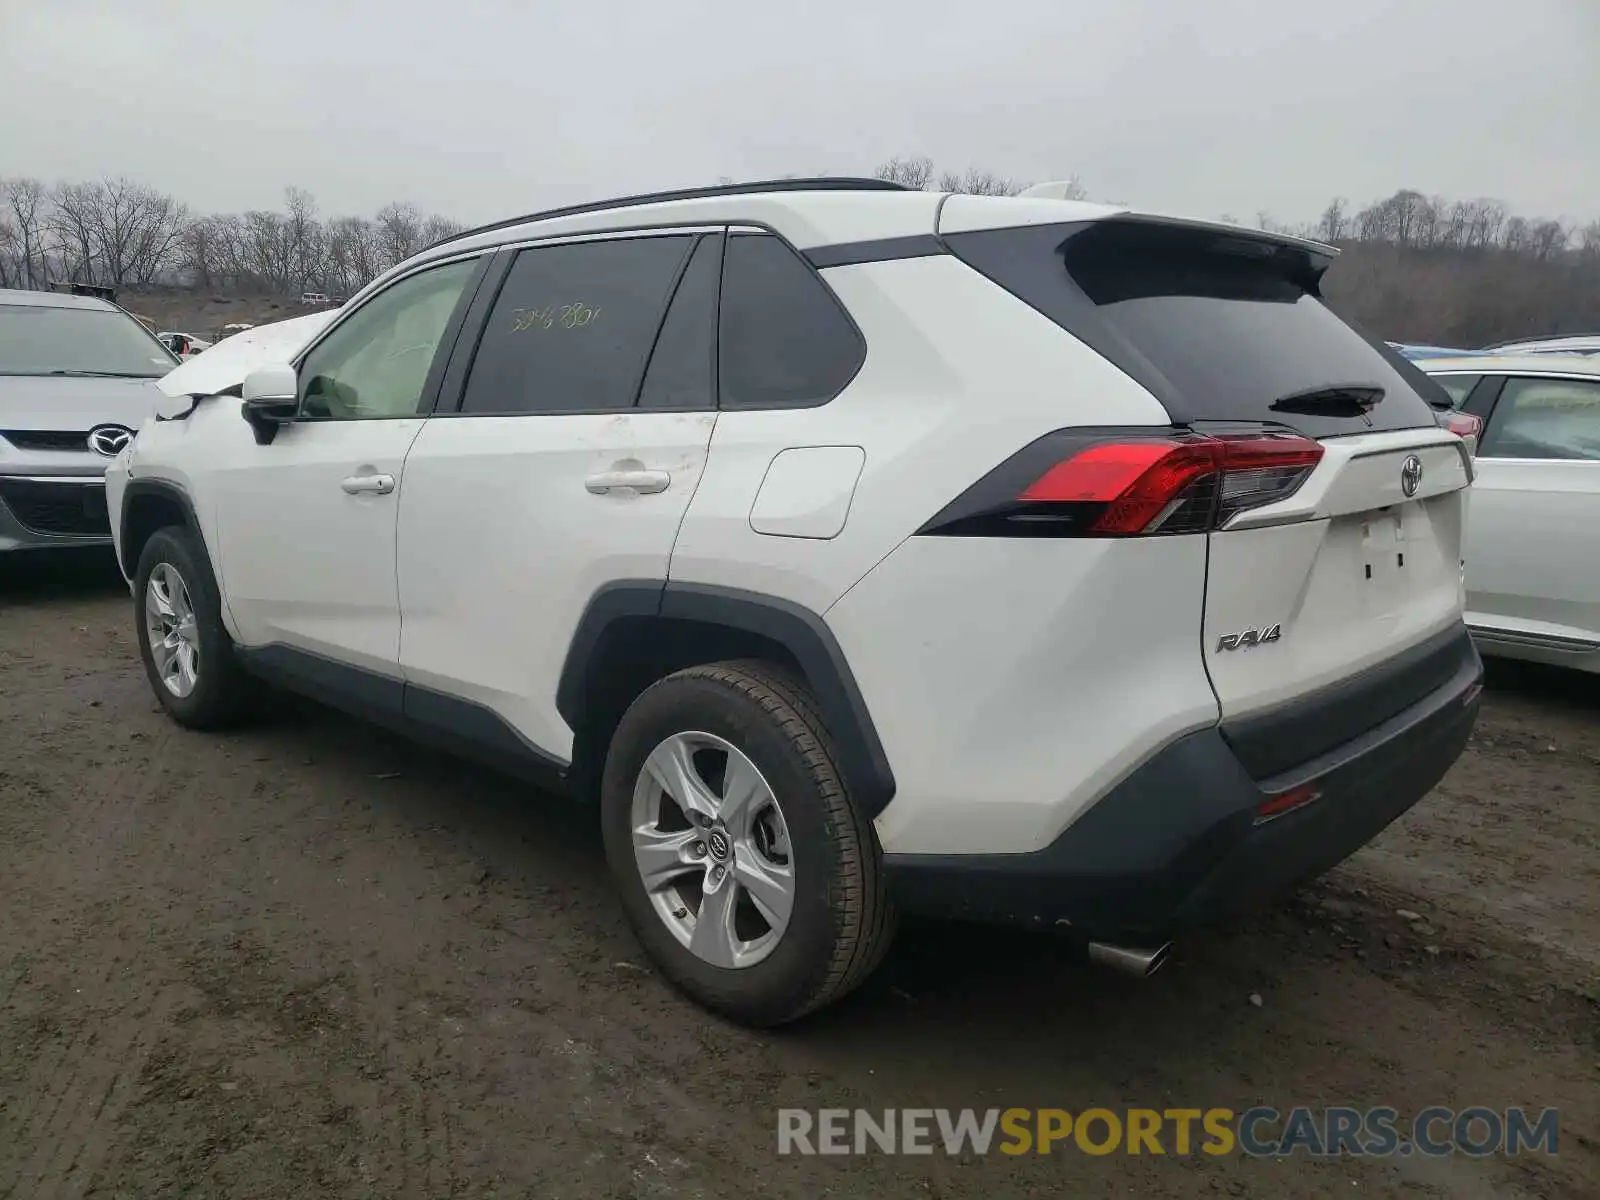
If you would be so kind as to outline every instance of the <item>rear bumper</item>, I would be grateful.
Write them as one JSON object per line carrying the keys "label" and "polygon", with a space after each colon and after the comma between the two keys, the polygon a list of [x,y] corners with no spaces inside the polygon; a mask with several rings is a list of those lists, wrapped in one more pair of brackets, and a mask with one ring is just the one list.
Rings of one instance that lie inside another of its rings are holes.
{"label": "rear bumper", "polygon": [[[1449,674],[1412,702],[1334,748],[1267,778],[1252,778],[1234,744],[1217,727],[1192,733],[1169,744],[1089,809],[1051,844],[1034,853],[1001,855],[886,855],[892,893],[904,911],[973,920],[1064,928],[1078,935],[1103,941],[1152,942],[1212,923],[1331,868],[1361,847],[1431,790],[1460,755],[1477,717],[1483,665],[1463,627],[1438,648],[1449,655]],[[1308,805],[1258,823],[1258,808],[1272,796],[1310,785],[1318,797]]]}
{"label": "rear bumper", "polygon": [[106,507],[104,482],[102,476],[0,476],[0,551],[111,545],[110,525]]}

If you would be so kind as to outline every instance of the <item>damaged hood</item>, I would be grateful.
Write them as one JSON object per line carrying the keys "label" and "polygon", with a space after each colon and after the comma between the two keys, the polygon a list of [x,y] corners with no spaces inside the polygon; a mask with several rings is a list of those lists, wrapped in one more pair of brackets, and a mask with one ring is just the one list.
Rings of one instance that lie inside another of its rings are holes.
{"label": "damaged hood", "polygon": [[311,340],[332,322],[340,310],[333,309],[256,327],[231,335],[186,360],[159,381],[158,386],[169,397],[216,394],[241,385],[245,376],[258,367],[284,363],[295,357]]}

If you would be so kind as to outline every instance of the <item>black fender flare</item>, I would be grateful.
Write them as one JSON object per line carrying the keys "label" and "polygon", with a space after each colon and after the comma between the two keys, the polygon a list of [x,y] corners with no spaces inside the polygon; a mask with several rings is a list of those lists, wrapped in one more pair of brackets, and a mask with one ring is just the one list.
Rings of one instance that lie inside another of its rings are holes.
{"label": "black fender flare", "polygon": [[181,513],[185,524],[205,543],[192,498],[182,486],[166,480],[133,478],[126,485],[123,492],[121,510],[116,516],[119,530],[118,542],[120,563],[127,578],[131,579],[137,566],[137,556],[129,557],[130,535],[129,517],[134,507],[134,501],[141,496],[157,496],[175,505]]}
{"label": "black fender flare", "polygon": [[582,728],[592,684],[591,669],[609,629],[618,622],[652,618],[687,622],[755,635],[783,646],[803,672],[838,751],[840,768],[858,808],[868,820],[885,810],[895,793],[895,779],[867,707],[842,650],[821,616],[793,602],[761,593],[712,585],[651,580],[628,580],[605,585],[592,596],[573,634],[555,693],[557,709],[574,731]]}

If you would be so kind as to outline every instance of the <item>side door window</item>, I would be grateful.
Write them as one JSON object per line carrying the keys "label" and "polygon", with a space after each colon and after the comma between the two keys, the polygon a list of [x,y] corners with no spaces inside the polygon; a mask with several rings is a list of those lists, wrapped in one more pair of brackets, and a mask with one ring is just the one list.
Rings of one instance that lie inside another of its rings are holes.
{"label": "side door window", "polygon": [[725,410],[823,405],[845,388],[864,361],[866,347],[857,329],[817,273],[776,236],[735,232],[727,238],[720,305],[719,362],[721,405]]}
{"label": "side door window", "polygon": [[1516,376],[1506,381],[1479,443],[1478,456],[1492,458],[1600,461],[1600,381]]}
{"label": "side door window", "polygon": [[313,348],[300,365],[302,419],[327,420],[390,419],[417,416],[422,405],[430,372],[446,331],[480,263],[478,259],[466,259],[421,271],[397,282],[366,303]]}
{"label": "side door window", "polygon": [[460,412],[473,415],[588,413],[633,409],[667,304],[698,237],[691,233],[536,246],[518,252],[491,310],[465,384]]}

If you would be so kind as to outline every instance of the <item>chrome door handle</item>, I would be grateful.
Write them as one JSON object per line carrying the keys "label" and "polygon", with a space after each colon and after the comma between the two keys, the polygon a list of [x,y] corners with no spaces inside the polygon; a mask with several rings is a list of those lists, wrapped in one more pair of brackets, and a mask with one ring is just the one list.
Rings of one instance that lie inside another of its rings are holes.
{"label": "chrome door handle", "polygon": [[667,490],[671,480],[670,472],[639,469],[604,472],[589,476],[585,481],[586,488],[590,493],[598,495],[622,492],[653,494]]}
{"label": "chrome door handle", "polygon": [[341,487],[344,492],[351,495],[364,494],[388,495],[395,490],[395,478],[390,474],[351,475],[342,481]]}

